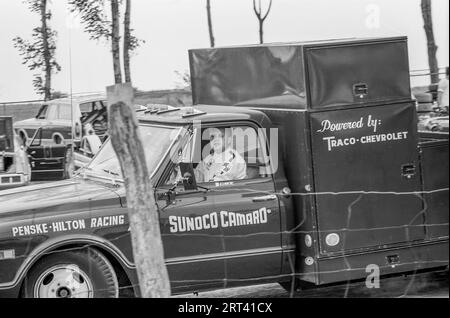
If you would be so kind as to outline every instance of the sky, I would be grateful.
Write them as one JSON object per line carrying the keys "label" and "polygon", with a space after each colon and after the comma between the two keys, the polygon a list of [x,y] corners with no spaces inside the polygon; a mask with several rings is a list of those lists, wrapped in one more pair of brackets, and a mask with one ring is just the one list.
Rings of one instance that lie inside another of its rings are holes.
{"label": "sky", "polygon": [[[408,36],[410,70],[428,69],[426,40],[420,6],[420,0],[273,0],[272,8],[264,24],[264,42],[288,42],[356,37]],[[131,66],[133,85],[141,90],[171,89],[181,82],[175,71],[182,72],[189,70],[188,49],[209,47],[209,39],[206,12],[206,0],[132,0],[132,26],[137,37],[145,41],[132,57]],[[90,40],[74,16],[68,11],[67,0],[51,0],[50,7],[53,15],[50,26],[58,32],[56,58],[63,69],[53,77],[53,89],[64,92],[84,92],[105,91],[106,86],[113,84],[113,71],[109,43]],[[39,99],[32,87],[33,73],[22,62],[21,56],[13,45],[12,39],[17,36],[29,39],[33,28],[39,25],[39,15],[28,12],[27,5],[21,0],[0,0],[0,19],[2,26],[0,33],[0,102]],[[211,0],[213,27],[216,46],[254,44],[258,42],[258,22],[253,11],[252,0]],[[432,0],[433,27],[438,48],[437,57],[440,68],[449,65],[449,0]],[[413,77],[411,86],[428,84],[429,77]],[[262,0],[263,9],[267,7],[268,0]]]}

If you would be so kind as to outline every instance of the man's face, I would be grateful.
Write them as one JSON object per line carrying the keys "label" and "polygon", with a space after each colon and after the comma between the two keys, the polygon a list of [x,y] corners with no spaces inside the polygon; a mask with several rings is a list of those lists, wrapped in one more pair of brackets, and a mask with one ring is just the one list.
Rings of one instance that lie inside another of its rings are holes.
{"label": "man's face", "polygon": [[219,130],[214,130],[210,132],[210,142],[211,146],[215,153],[219,153],[223,151],[224,143],[224,138],[223,133]]}

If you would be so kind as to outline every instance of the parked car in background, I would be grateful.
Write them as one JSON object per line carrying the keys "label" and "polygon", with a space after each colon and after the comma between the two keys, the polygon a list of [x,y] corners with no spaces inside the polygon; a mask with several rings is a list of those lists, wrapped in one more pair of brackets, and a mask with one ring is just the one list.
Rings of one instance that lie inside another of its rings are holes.
{"label": "parked car in background", "polygon": [[[73,144],[77,146],[81,141],[82,137],[87,134],[86,129],[87,124],[93,129],[96,134],[103,136],[107,130],[107,109],[106,98],[104,94],[97,93],[93,94],[74,95],[70,97],[52,100],[43,103],[36,116],[32,118],[20,121],[14,123],[14,128],[16,132],[22,140],[24,145],[29,145],[33,136],[38,128],[47,125],[66,127],[73,129],[73,140],[63,140],[63,142]],[[55,139],[55,144],[59,141]]]}
{"label": "parked car in background", "polygon": [[31,170],[27,155],[24,148],[21,144],[20,138],[14,134],[12,123],[12,117],[0,117],[0,190],[11,188],[28,184],[30,180]]}
{"label": "parked car in background", "polygon": [[431,118],[427,121],[426,126],[427,130],[434,131],[445,132],[449,132],[449,116],[443,116],[439,117],[435,117]]}
{"label": "parked car in background", "polygon": [[62,141],[63,136],[65,136],[64,140],[71,140],[71,127],[54,125],[52,126],[44,126],[37,129],[29,145],[26,150],[30,161],[31,169],[31,180],[54,180],[70,178],[74,171],[72,156],[73,151],[72,144]]}

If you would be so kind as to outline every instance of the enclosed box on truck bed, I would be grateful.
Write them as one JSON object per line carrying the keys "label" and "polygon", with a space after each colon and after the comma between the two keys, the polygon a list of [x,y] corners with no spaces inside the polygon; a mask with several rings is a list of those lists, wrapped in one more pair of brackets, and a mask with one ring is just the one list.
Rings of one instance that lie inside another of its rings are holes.
{"label": "enclosed box on truck bed", "polygon": [[[421,167],[418,148],[417,119],[414,103],[411,98],[406,37],[379,39],[356,39],[315,42],[190,50],[191,78],[194,104],[233,105],[255,108],[266,113],[278,129],[283,161],[291,190],[294,194],[296,226],[295,227],[298,264],[303,279],[318,283],[325,283],[364,276],[365,262],[383,265],[382,273],[395,272],[398,265],[404,271],[428,266],[429,262],[434,262],[432,252],[428,258],[425,252],[434,250],[425,246],[413,253],[407,249],[438,237],[430,235],[432,219],[444,222],[446,219],[427,212],[427,200],[437,197],[424,194],[423,190],[430,191],[430,180],[423,189]],[[441,205],[448,207],[448,181],[447,186],[440,184],[447,197]],[[442,253],[440,244],[434,252]],[[448,252],[441,259],[448,259]]]}
{"label": "enclosed box on truck bed", "polygon": [[234,105],[243,105],[278,106],[300,109],[320,109],[332,106],[402,101],[411,99],[408,58],[407,41],[405,37],[381,39],[355,39],[284,44],[275,44],[189,50],[193,104]]}

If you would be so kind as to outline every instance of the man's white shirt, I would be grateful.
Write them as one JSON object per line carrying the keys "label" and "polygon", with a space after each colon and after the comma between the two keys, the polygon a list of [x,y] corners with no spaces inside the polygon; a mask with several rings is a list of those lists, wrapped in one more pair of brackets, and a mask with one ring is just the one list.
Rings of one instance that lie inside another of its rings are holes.
{"label": "man's white shirt", "polygon": [[228,147],[225,151],[219,154],[214,153],[209,155],[202,161],[199,164],[195,171],[197,182],[208,182],[219,181],[238,180],[246,178],[246,162],[238,152]]}

